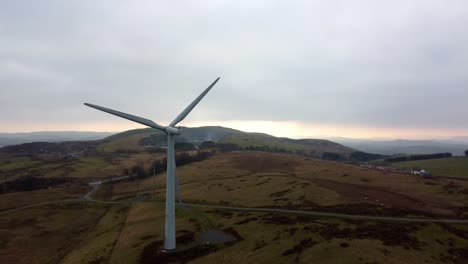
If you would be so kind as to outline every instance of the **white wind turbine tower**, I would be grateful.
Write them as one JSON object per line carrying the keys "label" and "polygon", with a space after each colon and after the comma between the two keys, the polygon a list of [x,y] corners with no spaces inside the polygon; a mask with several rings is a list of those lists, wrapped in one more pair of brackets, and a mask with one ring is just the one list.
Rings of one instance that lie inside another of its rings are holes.
{"label": "white wind turbine tower", "polygon": [[176,249],[175,226],[175,199],[176,177],[176,170],[174,144],[174,136],[180,134],[180,128],[175,126],[185,118],[202,99],[218,81],[219,77],[207,88],[189,105],[167,126],[163,126],[156,123],[151,120],[125,113],[99,106],[87,103],[83,103],[87,106],[115,115],[162,131],[166,133],[168,145],[167,148],[167,166],[166,189],[165,237],[164,248],[167,251],[171,251]]}

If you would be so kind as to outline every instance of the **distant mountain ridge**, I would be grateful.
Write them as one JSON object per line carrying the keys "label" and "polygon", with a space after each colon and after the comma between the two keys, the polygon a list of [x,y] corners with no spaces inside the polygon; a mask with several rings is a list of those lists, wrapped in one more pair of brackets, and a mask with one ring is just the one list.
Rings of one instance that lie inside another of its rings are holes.
{"label": "distant mountain ridge", "polygon": [[77,131],[42,131],[38,132],[11,133],[0,133],[0,146],[5,146],[21,144],[25,143],[38,142],[52,142],[75,141],[98,140],[109,136],[116,133],[114,132],[99,132]]}
{"label": "distant mountain ridge", "polygon": [[[267,146],[279,149],[283,148],[292,152],[312,151],[318,155],[324,152],[349,153],[357,150],[384,155],[403,154],[426,154],[448,152],[458,155],[464,155],[464,151],[468,149],[468,137],[455,137],[445,140],[407,140],[403,139],[393,140],[354,139],[350,138],[337,137],[330,140],[316,139],[295,139],[276,137],[262,133],[253,133],[217,126],[206,126],[202,127],[181,127],[183,134],[175,138],[177,142],[185,142],[199,144],[205,141],[210,141],[228,144],[236,144],[243,147],[252,146],[258,147]],[[52,131],[19,133],[0,133],[0,146],[7,146],[33,142],[56,142],[102,140],[103,149],[111,152],[123,146],[132,149],[142,149],[146,146],[164,146],[166,142],[163,133],[152,129],[146,128],[131,130],[119,133],[111,132]]]}
{"label": "distant mountain ridge", "polygon": [[341,144],[367,152],[370,152],[384,155],[405,154],[423,154],[442,153],[449,152],[456,156],[460,156],[464,155],[464,151],[468,149],[468,143],[465,136],[456,138],[445,140],[407,140],[403,139],[389,140],[353,139],[351,138],[331,138],[332,140]]}

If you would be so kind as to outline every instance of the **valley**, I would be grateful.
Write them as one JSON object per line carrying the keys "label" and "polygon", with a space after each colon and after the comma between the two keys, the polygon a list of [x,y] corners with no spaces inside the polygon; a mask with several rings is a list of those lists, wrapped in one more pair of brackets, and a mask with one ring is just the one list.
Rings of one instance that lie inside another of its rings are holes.
{"label": "valley", "polygon": [[[21,152],[22,147],[15,147],[18,152],[2,152],[0,160],[4,192],[0,197],[0,262],[5,263],[85,263],[239,263],[274,262],[299,263],[342,263],[343,258],[352,263],[462,263],[467,260],[468,244],[468,180],[439,177],[426,178],[415,175],[366,168],[353,161],[341,162],[321,159],[309,153],[317,153],[324,150],[310,148],[308,155],[282,150],[286,140],[269,139],[271,145],[261,151],[221,144],[222,138],[205,148],[179,149],[177,153],[181,203],[176,207],[178,253],[166,255],[161,253],[164,236],[164,205],[165,189],[164,152],[152,147],[143,147],[138,143],[148,135],[141,136],[139,132],[129,133],[101,141],[85,144],[83,149],[68,146],[74,153],[88,153],[69,158],[63,148],[53,151],[42,148],[28,155]],[[89,182],[103,181],[124,176],[128,177],[102,184],[92,192]],[[26,183],[30,184],[31,190],[12,190]]]}

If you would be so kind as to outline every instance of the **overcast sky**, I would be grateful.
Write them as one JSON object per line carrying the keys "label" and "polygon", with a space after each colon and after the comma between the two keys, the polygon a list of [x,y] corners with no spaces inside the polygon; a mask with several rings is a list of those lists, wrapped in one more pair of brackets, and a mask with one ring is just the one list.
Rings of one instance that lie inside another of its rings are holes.
{"label": "overcast sky", "polygon": [[0,132],[59,130],[119,131],[139,127],[128,121],[83,106],[83,102],[89,102],[150,118],[165,125],[218,76],[222,79],[187,119],[181,125],[220,125],[290,137],[444,137],[468,134],[468,4],[467,0],[354,1],[114,1],[0,1]]}

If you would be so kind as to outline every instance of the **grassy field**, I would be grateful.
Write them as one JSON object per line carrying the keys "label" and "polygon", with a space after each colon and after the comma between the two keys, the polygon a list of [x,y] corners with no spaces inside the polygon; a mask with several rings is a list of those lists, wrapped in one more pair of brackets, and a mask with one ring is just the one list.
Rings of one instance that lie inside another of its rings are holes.
{"label": "grassy field", "polygon": [[[163,240],[164,224],[163,204],[146,202],[127,206],[118,205],[110,206],[87,204],[77,204],[46,206],[23,211],[7,216],[0,216],[0,263],[211,263],[383,263],[427,263],[465,263],[468,246],[468,226],[464,225],[389,223],[319,218],[282,214],[245,212],[210,209],[200,209],[204,216],[210,220],[211,226],[202,226],[195,216],[181,210],[177,210],[177,235],[178,247],[184,251],[167,257],[160,252]],[[221,230],[227,235],[231,237],[232,241],[215,245],[205,245],[210,228]]]}
{"label": "grassy field", "polygon": [[56,204],[42,207],[38,207],[16,212],[11,214],[0,216],[0,263],[58,263],[72,249],[80,242],[84,240],[88,231],[92,229],[97,221],[105,211],[101,206],[91,206],[79,204],[67,205]]}
{"label": "grassy field", "polygon": [[[164,237],[164,213],[165,173],[156,175],[156,191],[153,177],[105,185],[95,194],[98,199],[121,201],[141,201],[133,204],[106,204],[85,202],[61,203],[40,206],[0,215],[0,263],[240,263],[468,263],[468,225],[363,221],[260,212],[232,211],[207,208],[177,209],[177,240],[181,253],[168,256],[160,253]],[[468,181],[442,178],[426,179],[416,176],[378,171],[342,163],[331,162],[291,155],[245,151],[218,154],[206,160],[177,167],[183,201],[213,204],[225,204],[250,207],[274,207],[347,213],[354,214],[451,218],[467,217]],[[88,191],[83,188],[70,189],[56,189],[0,195],[0,210],[34,203],[79,197]],[[76,171],[104,173],[107,166],[126,166],[148,157],[136,155],[116,157],[110,160],[83,160]],[[232,238],[231,242],[206,244],[213,230],[217,230]]]}
{"label": "grassy field", "polygon": [[24,206],[38,203],[42,203],[60,200],[76,198],[81,197],[84,193],[88,191],[87,186],[80,185],[76,185],[65,188],[60,188],[44,189],[32,191],[8,193],[0,195],[0,212],[6,210],[20,207]]}
{"label": "grassy field", "polygon": [[29,157],[12,157],[10,158],[5,158],[0,160],[0,170],[5,171],[19,169],[27,167],[31,167],[40,163],[39,161],[35,161],[33,160]]}
{"label": "grassy field", "polygon": [[392,165],[396,167],[407,168],[421,168],[430,171],[433,175],[442,176],[447,176],[464,178],[468,178],[468,157],[452,157],[448,158],[432,159],[426,160],[410,161],[394,163]]}
{"label": "grassy field", "polygon": [[[250,263],[380,263],[384,258],[386,263],[440,263],[443,255],[452,247],[459,247],[466,251],[468,245],[466,236],[462,237],[446,231],[446,227],[430,224],[421,224],[410,225],[398,223],[384,223],[353,221],[347,221],[332,219],[322,219],[265,213],[252,213],[209,210],[205,211],[220,228],[234,228],[243,239],[232,246],[206,256],[201,257],[192,263],[237,263],[241,262]],[[456,230],[463,232],[467,231],[466,226],[458,226]],[[440,239],[444,245],[439,244],[435,239]],[[452,246],[448,245],[450,241],[454,242]],[[437,248],[435,251],[427,250]]]}
{"label": "grassy field", "polygon": [[[187,201],[257,207],[276,207],[299,208],[351,212],[370,214],[430,214],[444,216],[452,216],[463,213],[468,200],[468,182],[449,179],[424,179],[418,176],[394,173],[388,173],[340,163],[330,162],[290,155],[255,152],[235,152],[216,155],[208,160],[179,167],[178,172],[182,197]],[[118,199],[154,191],[154,178],[148,178],[143,180],[122,182],[112,186],[114,199]],[[165,173],[156,176],[157,195],[160,199],[164,199]]]}
{"label": "grassy field", "polygon": [[150,154],[148,153],[137,153],[135,154],[124,154],[108,156],[102,156],[84,157],[68,160],[54,161],[37,159],[33,160],[29,157],[16,157],[0,158],[0,174],[1,172],[0,182],[7,180],[14,180],[24,176],[45,177],[62,177],[85,178],[103,178],[122,175],[124,169],[128,169],[137,164],[142,164],[148,171],[152,166],[154,160],[163,158],[166,155],[159,153]]}
{"label": "grassy field", "polygon": [[129,208],[126,206],[114,206],[105,211],[101,208],[104,214],[96,223],[94,227],[84,236],[82,241],[70,251],[68,253],[63,259],[62,263],[100,263],[105,262],[110,259],[114,251],[114,248],[116,244],[120,239],[121,232],[125,224]]}

